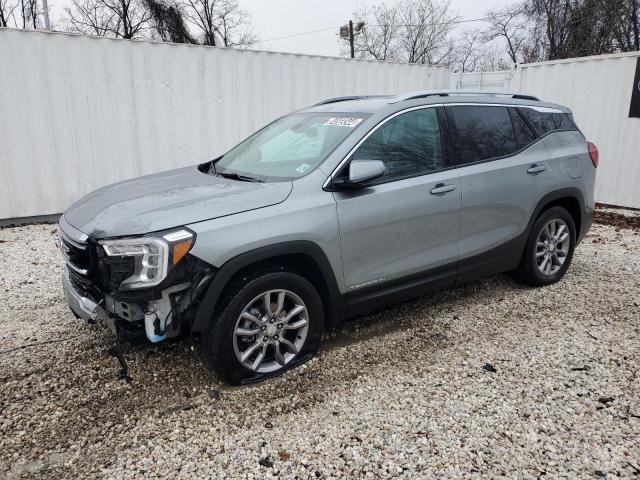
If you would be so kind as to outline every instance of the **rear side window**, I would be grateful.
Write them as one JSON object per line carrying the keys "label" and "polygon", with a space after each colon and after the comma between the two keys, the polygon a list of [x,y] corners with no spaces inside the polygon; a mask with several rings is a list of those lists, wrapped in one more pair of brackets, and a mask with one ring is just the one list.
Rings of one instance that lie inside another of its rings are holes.
{"label": "rear side window", "polygon": [[532,108],[524,107],[519,107],[517,110],[522,114],[533,127],[537,134],[541,136],[553,131],[577,130],[577,128],[570,113],[539,111]]}
{"label": "rear side window", "polygon": [[458,165],[472,163],[512,154],[519,149],[510,115],[507,107],[495,106],[461,106],[446,107],[446,113],[451,129],[451,140],[454,151],[453,163]]}
{"label": "rear side window", "polygon": [[353,154],[352,159],[363,160],[380,160],[384,162],[386,169],[382,179],[384,181],[428,173],[443,168],[443,159],[438,119],[435,107],[411,111],[394,117],[372,133]]}
{"label": "rear side window", "polygon": [[537,139],[537,136],[518,111],[514,108],[509,108],[509,113],[510,113],[516,137],[516,140],[519,148],[523,148],[532,143]]}

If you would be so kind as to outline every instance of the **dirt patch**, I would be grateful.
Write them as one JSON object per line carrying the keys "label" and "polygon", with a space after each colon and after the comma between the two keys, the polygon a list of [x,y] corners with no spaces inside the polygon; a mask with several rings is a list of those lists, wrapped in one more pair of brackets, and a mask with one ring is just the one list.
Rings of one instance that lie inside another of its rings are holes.
{"label": "dirt patch", "polygon": [[624,215],[626,214],[610,211],[605,211],[597,209],[594,214],[594,221],[601,224],[613,226],[619,228],[631,229],[636,230],[640,230],[640,215]]}

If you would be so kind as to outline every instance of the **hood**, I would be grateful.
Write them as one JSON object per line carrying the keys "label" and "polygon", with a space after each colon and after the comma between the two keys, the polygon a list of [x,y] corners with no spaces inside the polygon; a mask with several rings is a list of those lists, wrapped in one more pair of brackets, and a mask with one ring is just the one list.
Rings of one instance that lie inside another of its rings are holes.
{"label": "hood", "polygon": [[292,182],[266,183],[246,182],[209,175],[201,172],[194,166],[141,177],[121,182],[101,188],[87,195],[71,206],[64,214],[65,220],[72,226],[95,239],[119,236],[143,234],[198,222],[273,205],[283,202],[292,190]]}

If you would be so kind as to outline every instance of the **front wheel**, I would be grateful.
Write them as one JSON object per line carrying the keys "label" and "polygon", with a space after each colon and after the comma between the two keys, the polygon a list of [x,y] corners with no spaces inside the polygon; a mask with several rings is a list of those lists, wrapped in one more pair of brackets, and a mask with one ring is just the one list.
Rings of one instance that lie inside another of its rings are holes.
{"label": "front wheel", "polygon": [[573,219],[566,209],[559,207],[553,207],[541,214],[532,227],[520,265],[516,271],[517,275],[524,283],[534,286],[544,286],[558,282],[564,275],[568,269],[572,259],[576,240],[576,231]]}
{"label": "front wheel", "polygon": [[208,363],[224,380],[232,384],[249,383],[277,375],[311,358],[317,350],[323,328],[323,311],[321,299],[312,284],[300,275],[285,271],[263,273],[236,286],[227,298],[225,306],[217,319],[213,319],[203,338],[204,353]]}

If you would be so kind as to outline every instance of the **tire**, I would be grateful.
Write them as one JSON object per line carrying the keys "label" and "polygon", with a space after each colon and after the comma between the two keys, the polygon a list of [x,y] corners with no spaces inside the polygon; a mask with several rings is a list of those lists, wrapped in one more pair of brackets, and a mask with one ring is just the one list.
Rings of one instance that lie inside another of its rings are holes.
{"label": "tire", "polygon": [[[217,318],[213,318],[203,336],[203,352],[208,365],[227,383],[235,385],[255,382],[276,376],[312,358],[318,349],[324,325],[324,315],[322,301],[314,286],[302,276],[288,271],[266,271],[244,280],[234,287],[224,300],[221,312]],[[270,291],[269,309],[263,297]],[[249,355],[243,363],[244,355]],[[263,358],[258,365],[261,354]]]}
{"label": "tire", "polygon": [[[525,284],[537,287],[549,285],[556,283],[563,277],[571,264],[576,242],[576,230],[574,220],[567,210],[561,207],[553,207],[540,214],[532,228],[527,241],[521,262],[516,271],[516,276]],[[562,242],[556,243],[548,240],[555,238],[555,234],[558,230],[562,231],[559,238],[564,238],[564,234],[568,234]],[[561,265],[557,265],[559,260],[563,260]],[[543,231],[550,225],[550,230]],[[552,232],[554,224],[556,232]],[[546,256],[549,259],[544,263]],[[538,243],[539,239],[544,241]]]}

